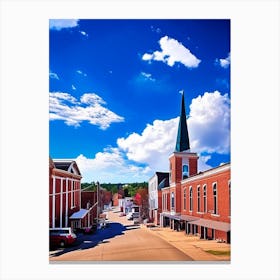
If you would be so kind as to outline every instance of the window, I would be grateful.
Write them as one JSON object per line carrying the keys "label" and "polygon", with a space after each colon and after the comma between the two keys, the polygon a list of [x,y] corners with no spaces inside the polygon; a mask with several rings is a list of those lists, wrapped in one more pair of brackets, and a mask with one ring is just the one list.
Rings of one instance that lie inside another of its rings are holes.
{"label": "window", "polygon": [[193,192],[192,187],[190,187],[189,192],[189,210],[192,211],[193,209]]}
{"label": "window", "polygon": [[200,186],[198,186],[197,189],[197,212],[200,212]]}
{"label": "window", "polygon": [[189,170],[188,165],[184,164],[182,168],[182,178],[184,179],[188,178],[189,174]]}
{"label": "window", "polygon": [[213,204],[214,202],[213,209],[213,214],[217,214],[218,213],[217,208],[218,205],[216,204],[218,203],[217,198],[217,185],[215,182],[213,185]]}
{"label": "window", "polygon": [[184,210],[186,210],[186,188],[184,188],[183,197],[183,202]]}
{"label": "window", "polygon": [[204,210],[203,208],[205,214],[207,211],[207,187],[205,184],[203,187],[203,204]]}
{"label": "window", "polygon": [[172,192],[171,195],[171,208],[174,208],[174,192]]}
{"label": "window", "polygon": [[169,178],[169,182],[172,182],[172,165],[170,161],[170,169]]}

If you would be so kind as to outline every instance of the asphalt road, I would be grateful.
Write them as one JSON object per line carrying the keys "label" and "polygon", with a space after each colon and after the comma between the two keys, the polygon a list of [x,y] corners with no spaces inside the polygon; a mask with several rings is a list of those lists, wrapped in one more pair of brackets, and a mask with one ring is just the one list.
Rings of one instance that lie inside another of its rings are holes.
{"label": "asphalt road", "polygon": [[107,228],[98,230],[95,234],[79,236],[78,244],[75,246],[50,252],[50,262],[57,261],[190,261],[192,258],[169,243],[161,238],[153,234],[149,231],[143,228],[134,225],[124,217],[119,217],[119,213],[109,212],[109,217],[110,223]]}

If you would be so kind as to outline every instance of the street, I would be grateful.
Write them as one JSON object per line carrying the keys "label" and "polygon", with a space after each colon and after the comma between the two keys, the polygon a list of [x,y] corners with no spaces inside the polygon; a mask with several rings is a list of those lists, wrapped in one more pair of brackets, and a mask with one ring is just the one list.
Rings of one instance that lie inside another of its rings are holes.
{"label": "street", "polygon": [[119,217],[119,211],[109,211],[109,220],[110,222],[107,228],[103,229],[99,229],[96,233],[88,235],[82,234],[78,236],[78,241],[76,245],[72,247],[50,251],[49,257],[50,262],[57,261],[192,261],[191,257],[161,238],[155,235],[147,229],[134,225],[132,221],[128,221],[125,217]]}

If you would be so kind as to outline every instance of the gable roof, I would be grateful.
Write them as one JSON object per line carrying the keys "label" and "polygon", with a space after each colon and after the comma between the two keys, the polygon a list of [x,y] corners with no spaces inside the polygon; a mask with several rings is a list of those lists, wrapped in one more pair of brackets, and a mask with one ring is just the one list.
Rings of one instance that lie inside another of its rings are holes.
{"label": "gable roof", "polygon": [[81,173],[76,162],[77,161],[75,161],[71,159],[54,159],[52,160],[56,169],[64,170],[64,171],[77,175],[81,175]]}

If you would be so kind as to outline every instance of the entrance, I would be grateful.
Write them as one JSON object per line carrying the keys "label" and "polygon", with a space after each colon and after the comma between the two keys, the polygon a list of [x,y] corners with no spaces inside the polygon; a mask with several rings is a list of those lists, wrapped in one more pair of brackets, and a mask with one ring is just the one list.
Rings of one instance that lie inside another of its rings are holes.
{"label": "entrance", "polygon": [[229,230],[227,233],[227,243],[229,243],[230,245],[231,241],[231,233]]}

